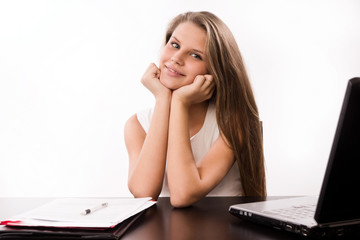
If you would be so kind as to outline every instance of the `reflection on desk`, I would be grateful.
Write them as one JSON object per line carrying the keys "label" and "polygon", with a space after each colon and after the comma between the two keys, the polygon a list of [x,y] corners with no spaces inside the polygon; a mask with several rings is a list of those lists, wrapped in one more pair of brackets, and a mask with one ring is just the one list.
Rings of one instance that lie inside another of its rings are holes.
{"label": "reflection on desk", "polygon": [[[238,197],[207,197],[190,207],[181,209],[172,208],[169,198],[159,198],[157,205],[148,210],[144,217],[132,226],[122,239],[155,239],[159,240],[164,239],[176,240],[191,239],[245,239],[250,239],[254,240],[259,239],[275,240],[288,239],[304,239],[295,235],[277,230],[243,221],[229,214],[228,209],[230,205],[245,202],[261,201],[266,199],[260,198]],[[272,197],[269,199],[276,199],[276,197]]]}

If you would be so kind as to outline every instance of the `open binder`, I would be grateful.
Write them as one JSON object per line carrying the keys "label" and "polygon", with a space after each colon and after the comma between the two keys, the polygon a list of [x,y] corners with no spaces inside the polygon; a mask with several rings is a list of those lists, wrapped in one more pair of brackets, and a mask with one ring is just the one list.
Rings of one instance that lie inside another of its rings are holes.
{"label": "open binder", "polygon": [[26,239],[30,240],[47,239],[51,240],[76,239],[92,239],[97,240],[116,239],[120,239],[121,237],[128,229],[145,211],[143,211],[131,217],[112,228],[102,229],[80,229],[72,228],[38,227],[23,227],[5,226],[0,229],[0,239]]}
{"label": "open binder", "polygon": [[[155,203],[148,198],[144,199],[108,199],[109,206],[105,209],[94,212],[88,219],[87,216],[80,217],[67,213],[67,211],[76,209],[76,213],[80,215],[80,211],[85,206],[92,206],[89,202],[96,202],[97,199],[92,199],[88,202],[84,199],[64,199],[56,200],[45,205],[1,222],[0,231],[0,239],[54,239],[119,239],[137,219],[141,217],[147,209]],[[102,202],[106,200],[102,199],[97,202]],[[85,201],[86,205],[78,203],[82,203]],[[53,209],[58,206],[60,209]],[[73,206],[68,206],[70,202]],[[123,206],[120,205],[124,202]]]}

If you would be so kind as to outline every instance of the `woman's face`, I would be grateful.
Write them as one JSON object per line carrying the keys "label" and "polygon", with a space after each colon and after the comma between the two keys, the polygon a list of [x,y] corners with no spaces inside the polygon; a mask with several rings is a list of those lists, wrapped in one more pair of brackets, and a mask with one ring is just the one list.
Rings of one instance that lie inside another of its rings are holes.
{"label": "woman's face", "polygon": [[183,22],[174,31],[172,35],[162,52],[159,67],[161,72],[160,76],[160,80],[163,85],[172,90],[175,90],[181,87],[192,83],[197,75],[203,75],[207,74],[207,69],[205,51],[206,34],[205,31],[193,23],[189,22]]}

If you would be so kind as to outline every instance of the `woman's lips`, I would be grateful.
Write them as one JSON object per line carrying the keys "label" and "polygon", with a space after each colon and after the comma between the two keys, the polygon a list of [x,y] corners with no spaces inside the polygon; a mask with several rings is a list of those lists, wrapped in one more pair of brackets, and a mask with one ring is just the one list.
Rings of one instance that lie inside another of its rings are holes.
{"label": "woman's lips", "polygon": [[165,64],[165,67],[167,71],[167,73],[171,76],[185,76],[185,75],[179,72],[175,69],[173,67],[167,66]]}

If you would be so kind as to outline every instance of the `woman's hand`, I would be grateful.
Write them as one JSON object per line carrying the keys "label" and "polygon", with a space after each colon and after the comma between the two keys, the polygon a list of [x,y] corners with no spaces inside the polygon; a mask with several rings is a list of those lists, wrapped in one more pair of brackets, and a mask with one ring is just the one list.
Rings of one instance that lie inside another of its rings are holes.
{"label": "woman's hand", "polygon": [[159,78],[160,76],[160,69],[153,63],[151,63],[145,72],[141,80],[142,84],[154,95],[156,99],[163,95],[164,94],[171,95],[171,91],[167,88],[161,83]]}
{"label": "woman's hand", "polygon": [[200,75],[196,76],[193,83],[182,87],[178,89],[173,92],[173,98],[175,98],[179,100],[184,104],[187,106],[205,101],[211,98],[215,89],[215,82],[213,81],[213,77],[210,75]]}

